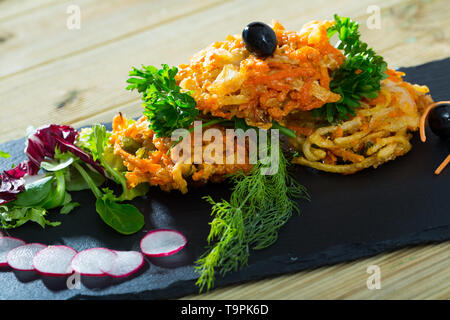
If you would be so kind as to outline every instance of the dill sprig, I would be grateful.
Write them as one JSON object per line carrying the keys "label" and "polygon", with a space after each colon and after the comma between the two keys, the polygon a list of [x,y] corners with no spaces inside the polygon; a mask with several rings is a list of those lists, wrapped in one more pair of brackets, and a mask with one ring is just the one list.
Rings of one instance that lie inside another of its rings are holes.
{"label": "dill sprig", "polygon": [[313,115],[327,120],[331,123],[340,121],[356,115],[355,111],[360,105],[360,101],[363,97],[370,98],[376,98],[380,90],[380,81],[386,78],[387,65],[381,56],[377,55],[372,48],[368,48],[368,44],[360,40],[359,24],[349,18],[334,15],[335,23],[327,30],[329,38],[338,33],[339,41],[336,48],[343,50],[346,59],[342,65],[331,74],[330,90],[341,95],[341,99],[337,102],[333,103],[329,103],[320,108],[313,110]]}
{"label": "dill sprig", "polygon": [[309,198],[305,188],[296,181],[287,171],[288,161],[279,148],[279,164],[278,171],[272,175],[265,175],[263,171],[268,167],[259,161],[248,175],[241,173],[234,175],[231,179],[234,184],[229,201],[223,200],[217,203],[209,196],[204,198],[212,205],[212,214],[214,218],[210,224],[211,228],[207,241],[209,246],[207,250],[196,262],[195,269],[200,275],[196,283],[201,291],[210,289],[214,286],[215,272],[219,272],[222,276],[231,271],[236,271],[247,265],[250,249],[263,249],[273,244],[278,239],[278,230],[287,222],[294,212],[299,213],[298,198]]}

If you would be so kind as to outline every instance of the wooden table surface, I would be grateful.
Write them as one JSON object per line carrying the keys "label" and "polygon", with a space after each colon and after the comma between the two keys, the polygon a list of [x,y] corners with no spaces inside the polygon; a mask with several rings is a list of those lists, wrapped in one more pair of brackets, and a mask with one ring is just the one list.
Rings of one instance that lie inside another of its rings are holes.
{"label": "wooden table surface", "polygon": [[[247,23],[258,20],[269,23],[275,18],[288,29],[297,30],[306,22],[316,19],[331,19],[334,13],[352,17],[360,22],[363,38],[385,57],[391,67],[409,66],[448,57],[450,53],[450,6],[448,0],[432,0],[414,1],[400,0],[316,1],[266,0],[166,0],[2,0],[0,6],[0,142],[23,137],[28,125],[37,126],[49,123],[67,124],[75,126],[90,124],[100,121],[107,122],[119,111],[131,116],[141,115],[140,96],[125,90],[125,81],[131,67],[143,64],[159,65],[163,63],[174,65],[187,62],[189,57],[212,42],[223,39],[229,34],[238,34]],[[450,299],[450,241],[439,244],[416,246],[355,261],[217,289],[207,294],[190,296],[186,299]],[[366,271],[369,265],[379,265],[381,273],[381,290],[368,290],[366,283],[370,275]],[[378,5],[381,13],[381,28],[370,30],[366,22],[370,14],[366,12],[370,5]],[[80,29],[67,28],[74,11],[68,11],[73,4],[77,5],[81,12]]]}

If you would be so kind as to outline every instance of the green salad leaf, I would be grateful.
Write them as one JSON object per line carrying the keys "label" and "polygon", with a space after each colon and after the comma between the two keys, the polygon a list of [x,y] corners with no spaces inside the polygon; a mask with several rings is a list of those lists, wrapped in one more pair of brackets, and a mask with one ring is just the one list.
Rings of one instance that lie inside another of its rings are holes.
{"label": "green salad leaf", "polygon": [[70,194],[66,191],[65,176],[63,170],[51,172],[46,175],[31,177],[36,180],[28,182],[25,186],[25,190],[17,195],[17,199],[0,207],[0,222],[2,228],[15,228],[24,224],[30,221],[35,222],[43,227],[48,226],[58,226],[60,222],[52,222],[46,219],[49,211],[62,206],[60,213],[67,214],[80,204],[72,201]]}
{"label": "green salad leaf", "polygon": [[0,217],[1,227],[6,229],[10,229],[18,227],[30,221],[38,223],[41,227],[50,226],[54,227],[60,225],[60,222],[52,222],[46,219],[47,213],[48,213],[46,209],[37,207],[24,207],[4,206],[0,206]]}
{"label": "green salad leaf", "polygon": [[54,176],[44,176],[36,181],[29,183],[25,185],[25,190],[17,195],[17,199],[13,202],[15,206],[25,207],[40,206],[44,204],[46,199],[52,194],[53,188]]}
{"label": "green salad leaf", "polygon": [[96,198],[96,211],[105,223],[121,234],[129,235],[138,232],[144,225],[144,218],[137,208],[129,204],[118,203],[121,199],[114,196],[113,191],[107,188],[99,189],[84,168],[79,164],[75,162],[74,166],[85,180],[89,186]]}
{"label": "green salad leaf", "polygon": [[118,201],[131,200],[136,197],[144,195],[148,192],[149,188],[148,184],[141,184],[134,188],[130,189],[128,188],[125,176],[126,168],[124,167],[120,158],[114,155],[112,146],[108,142],[111,134],[107,131],[105,126],[100,124],[96,124],[89,130],[82,132],[79,146],[86,149],[91,153],[95,160],[98,160],[105,169],[107,174],[118,184],[122,186],[122,194],[118,197]]}
{"label": "green salad leaf", "polygon": [[132,205],[117,202],[118,199],[114,196],[111,190],[107,189],[103,189],[104,193],[102,197],[96,200],[96,207],[97,211],[104,222],[119,232],[126,235],[135,233],[141,229],[145,222],[144,217],[136,207]]}

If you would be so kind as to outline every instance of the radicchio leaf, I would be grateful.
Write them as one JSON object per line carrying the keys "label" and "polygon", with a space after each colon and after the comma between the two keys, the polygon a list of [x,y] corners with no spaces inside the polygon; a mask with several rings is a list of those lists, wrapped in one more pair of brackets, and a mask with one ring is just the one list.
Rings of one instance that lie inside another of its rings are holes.
{"label": "radicchio leaf", "polygon": [[28,170],[27,162],[23,162],[13,169],[6,171],[0,175],[0,205],[2,205],[17,199],[17,194],[25,190],[25,180],[21,178],[26,175]]}
{"label": "radicchio leaf", "polygon": [[78,133],[75,129],[69,126],[52,124],[38,129],[29,136],[26,150],[26,154],[30,160],[30,174],[34,175],[40,170],[41,162],[48,158],[53,159],[55,154],[55,148],[58,147],[61,152],[70,152],[91,166],[101,174],[105,175],[103,167],[92,158],[92,156],[74,144],[77,137]]}
{"label": "radicchio leaf", "polygon": [[0,174],[0,205],[13,201],[17,199],[17,194],[25,190],[25,180],[21,179],[26,175],[35,175],[39,172],[42,162],[48,158],[53,159],[55,155],[55,148],[58,147],[61,152],[70,152],[92,167],[100,173],[105,176],[105,172],[102,166],[94,160],[92,156],[74,144],[77,137],[78,133],[75,129],[69,126],[52,124],[39,128],[28,137],[27,146],[25,152],[28,158],[28,160],[21,163],[17,166]]}

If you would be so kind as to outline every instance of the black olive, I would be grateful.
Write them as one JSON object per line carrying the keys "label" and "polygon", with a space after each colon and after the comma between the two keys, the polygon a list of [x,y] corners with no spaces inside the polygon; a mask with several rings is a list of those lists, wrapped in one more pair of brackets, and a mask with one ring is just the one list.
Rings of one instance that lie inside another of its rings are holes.
{"label": "black olive", "polygon": [[428,116],[428,121],[431,131],[435,134],[441,138],[446,139],[450,138],[450,104],[442,104],[444,105],[437,106],[431,110]]}
{"label": "black olive", "polygon": [[261,22],[252,22],[245,27],[242,33],[242,38],[248,51],[253,53],[259,57],[266,57],[271,56],[274,52],[277,46],[277,40],[276,35],[272,28],[266,24]]}

